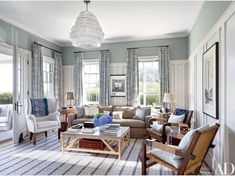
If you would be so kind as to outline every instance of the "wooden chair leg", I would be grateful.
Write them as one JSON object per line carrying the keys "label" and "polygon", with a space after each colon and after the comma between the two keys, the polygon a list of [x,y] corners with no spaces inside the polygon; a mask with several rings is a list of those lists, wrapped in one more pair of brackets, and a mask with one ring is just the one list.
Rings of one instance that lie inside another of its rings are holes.
{"label": "wooden chair leg", "polygon": [[60,139],[61,130],[59,128],[58,131],[58,139]]}
{"label": "wooden chair leg", "polygon": [[33,133],[33,143],[35,146],[36,142],[36,133]]}
{"label": "wooden chair leg", "polygon": [[45,131],[45,136],[47,139],[47,131]]}
{"label": "wooden chair leg", "polygon": [[30,134],[30,140],[32,140],[33,133],[31,131]]}
{"label": "wooden chair leg", "polygon": [[147,163],[146,165],[147,160],[146,155],[146,144],[142,144],[142,150],[141,148],[142,152],[141,150],[142,156],[141,156],[142,170],[142,175],[146,175]]}
{"label": "wooden chair leg", "polygon": [[199,174],[201,167],[200,165],[198,168],[196,168],[193,174],[194,175],[199,175]]}

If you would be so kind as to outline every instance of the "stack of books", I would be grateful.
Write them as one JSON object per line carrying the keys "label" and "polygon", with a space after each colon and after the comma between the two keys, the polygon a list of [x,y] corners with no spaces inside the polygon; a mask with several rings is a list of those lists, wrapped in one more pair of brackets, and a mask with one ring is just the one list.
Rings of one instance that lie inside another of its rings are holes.
{"label": "stack of books", "polygon": [[116,135],[117,135],[120,129],[120,124],[111,124],[109,125],[108,126],[108,127],[104,129],[104,131],[103,132],[107,134]]}

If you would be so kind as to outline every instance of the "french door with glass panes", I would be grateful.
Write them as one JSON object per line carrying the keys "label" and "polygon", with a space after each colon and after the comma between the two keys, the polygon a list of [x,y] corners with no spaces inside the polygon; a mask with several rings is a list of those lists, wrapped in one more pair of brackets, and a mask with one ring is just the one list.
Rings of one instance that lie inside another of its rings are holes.
{"label": "french door with glass panes", "polygon": [[31,70],[30,72],[31,66],[31,52],[23,49],[17,48],[15,49],[14,66],[14,99],[13,97],[14,103],[14,136],[13,138],[15,143],[21,142],[22,138],[27,134],[27,126],[26,122],[27,108],[27,100],[30,96],[31,84]]}

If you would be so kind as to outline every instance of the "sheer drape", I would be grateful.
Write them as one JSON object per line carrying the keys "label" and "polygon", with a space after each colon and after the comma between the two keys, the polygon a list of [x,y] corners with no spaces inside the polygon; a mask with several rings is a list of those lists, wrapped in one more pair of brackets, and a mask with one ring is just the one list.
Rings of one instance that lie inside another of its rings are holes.
{"label": "sheer drape", "polygon": [[110,52],[107,50],[101,50],[100,53],[100,61],[99,65],[100,71],[100,90],[99,103],[100,105],[105,106],[109,105],[110,93]]}
{"label": "sheer drape", "polygon": [[36,44],[33,44],[33,49],[32,66],[32,97],[35,98],[43,98],[44,94],[43,83],[43,52],[42,47]]}
{"label": "sheer drape", "polygon": [[128,49],[128,53],[127,70],[127,105],[130,106],[137,105],[138,101],[139,87],[139,81],[138,56],[138,49]]}
{"label": "sheer drape", "polygon": [[63,101],[64,99],[63,93],[61,92],[63,92],[62,75],[62,54],[58,53],[59,52],[55,52],[53,53],[54,57],[54,61],[55,59],[54,64],[54,93],[55,97],[57,100],[59,107],[62,107],[64,103]]}
{"label": "sheer drape", "polygon": [[162,102],[164,94],[165,93],[169,93],[169,47],[160,47],[160,57],[159,62],[160,66],[159,64],[160,76],[160,99]]}
{"label": "sheer drape", "polygon": [[77,53],[75,54],[74,69],[74,87],[75,101],[75,105],[82,105],[83,103],[83,90],[82,77],[83,73],[82,71],[83,63],[82,65],[83,61],[82,63],[83,57],[83,53]]}

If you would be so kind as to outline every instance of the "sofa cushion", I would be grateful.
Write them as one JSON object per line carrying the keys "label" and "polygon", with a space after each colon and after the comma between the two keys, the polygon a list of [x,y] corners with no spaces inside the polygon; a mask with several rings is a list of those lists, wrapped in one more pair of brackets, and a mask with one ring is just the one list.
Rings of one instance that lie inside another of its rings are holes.
{"label": "sofa cushion", "polygon": [[185,118],[185,114],[177,115],[171,114],[169,119],[168,122],[171,123],[183,123],[183,122]]}
{"label": "sofa cushion", "polygon": [[86,117],[93,118],[93,116],[99,113],[99,108],[96,106],[85,106],[85,115]]}
{"label": "sofa cushion", "polygon": [[156,149],[152,149],[154,150],[150,150],[150,153],[162,160],[170,164],[171,166],[172,164],[175,168],[179,169],[182,164],[182,159],[177,159],[179,160],[174,159],[176,155],[172,154],[168,152],[162,151],[164,150]]}
{"label": "sofa cushion", "polygon": [[122,119],[123,113],[123,111],[113,111],[112,116],[113,119]]}
{"label": "sofa cushion", "polygon": [[58,121],[37,121],[37,128],[41,129],[44,128],[48,128],[58,126]]}
{"label": "sofa cushion", "polygon": [[79,118],[81,119],[76,119],[72,121],[72,125],[75,125],[80,123],[89,122],[93,122],[93,119],[91,118]]}
{"label": "sofa cushion", "polygon": [[[163,125],[162,124],[158,124],[154,123],[155,124],[150,125],[153,130],[161,133],[163,132]],[[170,131],[171,133],[171,128],[169,126],[165,126],[165,132],[167,135]]]}
{"label": "sofa cushion", "polygon": [[146,126],[144,121],[133,119],[113,119],[113,123],[117,124],[121,124],[119,125],[133,128],[145,128]]}
{"label": "sofa cushion", "polygon": [[99,113],[104,113],[104,111],[112,112],[113,110],[112,104],[111,106],[99,106]]}
{"label": "sofa cushion", "polygon": [[137,108],[135,107],[131,107],[127,108],[127,109],[123,111],[123,119],[132,119],[135,114]]}
{"label": "sofa cushion", "polygon": [[74,107],[76,108],[77,119],[78,118],[83,118],[85,115],[85,110],[84,106],[79,107],[81,106],[79,106]]}
{"label": "sofa cushion", "polygon": [[49,98],[47,99],[48,103],[48,112],[51,113],[58,111],[57,110],[57,99],[53,98]]}
{"label": "sofa cushion", "polygon": [[148,107],[139,107],[136,109],[135,116],[134,114],[133,119],[137,119],[142,120],[144,121],[146,117],[147,116],[151,114],[151,109]]}
{"label": "sofa cushion", "polygon": [[48,100],[45,98],[37,98],[35,99],[30,99],[31,103],[32,111],[31,113],[37,117],[47,116],[49,114],[48,109]]}

